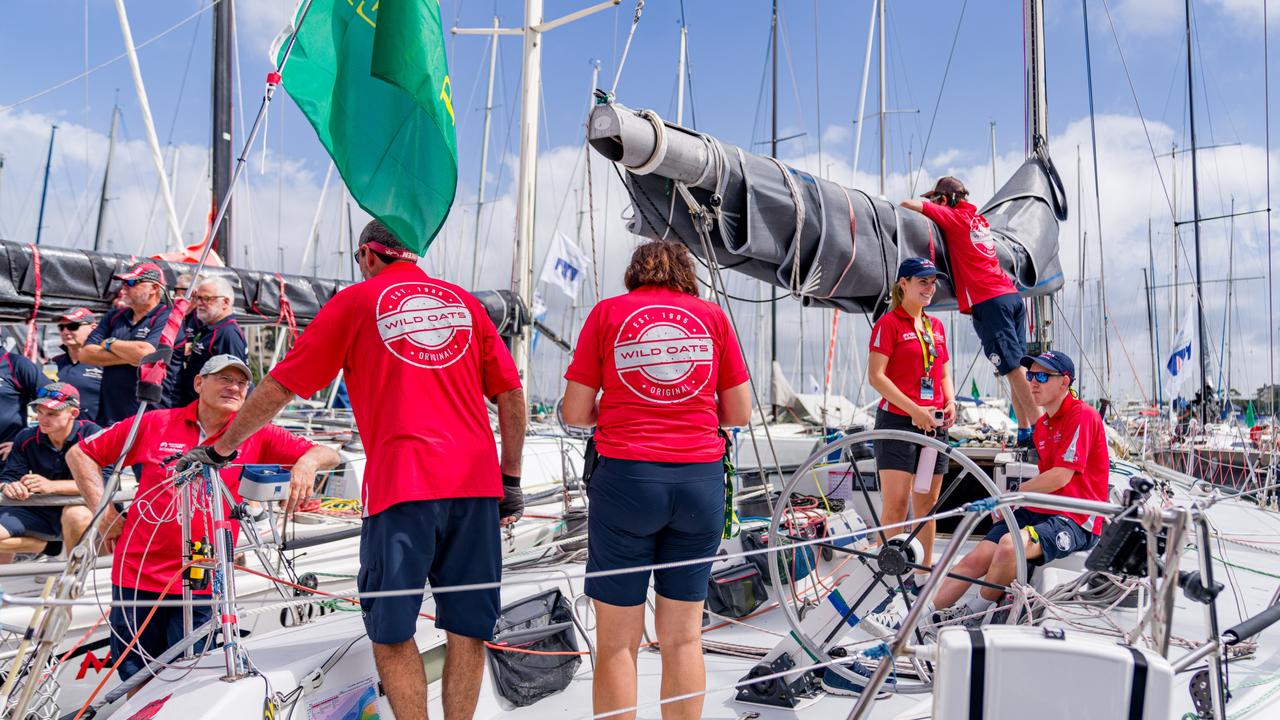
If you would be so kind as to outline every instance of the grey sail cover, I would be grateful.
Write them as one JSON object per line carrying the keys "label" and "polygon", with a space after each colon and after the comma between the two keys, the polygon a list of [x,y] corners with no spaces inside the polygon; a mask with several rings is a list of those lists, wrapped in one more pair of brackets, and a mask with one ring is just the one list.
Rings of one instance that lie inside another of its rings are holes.
{"label": "grey sail cover", "polygon": [[[848,188],[700,134],[663,123],[671,144],[691,134],[700,139],[714,171],[700,183],[688,182],[690,193],[715,215],[711,248],[722,269],[730,269],[786,289],[805,305],[872,313],[882,308],[899,261],[910,256],[932,257],[945,272],[952,272],[940,229],[924,216],[858,190]],[[999,260],[1024,297],[1048,294],[1060,288],[1063,281],[1058,256],[1058,228],[1067,210],[1060,182],[1046,152],[1042,151],[1026,161],[982,209],[996,241]],[[661,165],[644,175],[628,170],[626,179],[635,205],[630,231],[644,237],[678,239],[704,260],[706,254],[681,195]],[[938,309],[955,308],[954,288],[943,279],[933,305]],[[622,154],[594,141],[593,146],[616,161]]]}

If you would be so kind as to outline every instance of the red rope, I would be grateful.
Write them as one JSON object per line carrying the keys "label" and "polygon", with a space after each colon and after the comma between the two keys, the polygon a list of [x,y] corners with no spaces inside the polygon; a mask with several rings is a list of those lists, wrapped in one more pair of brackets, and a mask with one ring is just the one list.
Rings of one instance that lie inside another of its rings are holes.
{"label": "red rope", "polygon": [[27,324],[27,336],[24,344],[23,355],[34,362],[38,361],[37,355],[36,322],[42,298],[42,279],[40,257],[38,246],[34,244],[28,244],[32,251],[34,278],[34,302],[30,319]]}
{"label": "red rope", "polygon": [[[282,275],[276,273],[276,277],[280,284],[280,303],[279,312],[272,326],[278,326],[284,323],[288,329],[292,340],[297,340],[297,325],[295,316],[287,296],[287,283]],[[255,300],[250,308],[254,313],[264,317],[269,317],[261,312]]]}

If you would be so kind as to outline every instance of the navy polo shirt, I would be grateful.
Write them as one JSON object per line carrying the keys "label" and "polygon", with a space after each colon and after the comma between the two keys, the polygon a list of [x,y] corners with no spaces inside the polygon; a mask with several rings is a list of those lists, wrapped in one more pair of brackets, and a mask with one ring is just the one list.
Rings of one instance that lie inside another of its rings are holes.
{"label": "navy polo shirt", "polygon": [[15,436],[13,449],[0,472],[0,483],[15,482],[28,473],[36,473],[50,480],[70,480],[72,476],[65,462],[65,456],[68,450],[82,439],[89,437],[100,431],[99,427],[90,421],[77,418],[61,449],[54,448],[48,436],[36,426],[25,428]]}
{"label": "navy polo shirt", "polygon": [[16,352],[8,352],[0,356],[0,442],[10,442],[27,424],[27,405],[34,400],[38,388],[48,384],[50,380],[27,358]]}
{"label": "navy polo shirt", "polygon": [[86,418],[96,418],[99,405],[100,388],[103,375],[103,367],[81,363],[73,363],[68,354],[64,353],[53,358],[54,363],[57,369],[58,381],[68,383],[77,389],[80,394],[80,407],[81,415]]}
{"label": "navy polo shirt", "polygon": [[[137,322],[133,322],[133,311],[128,308],[114,309],[97,325],[86,340],[86,345],[101,345],[108,337],[126,341],[145,341],[157,348],[170,311],[170,305],[159,304]],[[104,427],[135,414],[139,405],[137,398],[138,367],[128,364],[103,367],[98,411],[94,419],[97,424]]]}
{"label": "navy polo shirt", "polygon": [[197,320],[187,330],[186,340],[181,349],[175,348],[175,359],[180,359],[181,364],[173,376],[172,386],[166,395],[168,407],[184,407],[198,399],[194,386],[194,380],[208,359],[216,355],[227,354],[233,355],[243,360],[247,360],[247,343],[243,332],[232,313],[211,326]]}

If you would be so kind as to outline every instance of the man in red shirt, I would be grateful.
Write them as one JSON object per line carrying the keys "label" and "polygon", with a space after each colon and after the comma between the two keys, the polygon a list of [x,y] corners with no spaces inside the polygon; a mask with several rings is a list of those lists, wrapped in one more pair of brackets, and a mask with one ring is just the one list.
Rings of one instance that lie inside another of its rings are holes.
{"label": "man in red shirt", "polygon": [[[1072,358],[1058,351],[1049,351],[1037,356],[1024,356],[1020,362],[1031,385],[1033,397],[1047,411],[1035,424],[1034,441],[1039,454],[1037,476],[1020,484],[1023,491],[1102,501],[1107,499],[1110,461],[1103,422],[1096,410],[1071,395],[1070,388],[1076,372]],[[1092,549],[1101,533],[1101,519],[1089,515],[1023,506],[1014,511],[1026,557],[1030,564],[1040,565],[1071,554]],[[955,566],[952,573],[1007,586],[1016,576],[1013,538],[1002,520],[993,526],[981,543]],[[986,586],[963,606],[954,606],[971,583],[950,577],[942,585],[933,602],[931,621],[934,626],[960,620],[967,625],[979,625],[1004,592]]]}
{"label": "man in red shirt", "polygon": [[[174,469],[168,459],[207,441],[220,437],[244,402],[251,376],[248,366],[236,356],[220,355],[208,359],[195,381],[198,400],[182,408],[151,410],[142,415],[136,438],[124,458],[124,464],[142,467],[135,498],[122,522],[114,506],[108,505],[98,527],[105,546],[113,547],[112,588],[113,600],[142,601],[181,596],[179,576],[183,563],[182,529],[177,514],[178,493],[171,480]],[[316,445],[273,424],[258,430],[244,443],[240,457],[244,462],[291,465],[292,485],[312,487],[317,472],[336,466],[341,458],[332,449]],[[65,460],[88,507],[97,507],[103,494],[102,469],[115,463],[125,446],[134,418],[127,418],[73,446]],[[122,679],[129,678],[183,637],[181,608],[160,606],[118,668]],[[148,606],[113,607],[110,614],[112,654],[118,659],[150,610]],[[191,516],[192,538],[213,539],[212,516],[196,502]],[[225,468],[220,472],[227,489],[238,499],[240,468]],[[196,628],[211,617],[210,605],[194,607]],[[238,533],[238,526],[232,526],[233,539]],[[208,596],[208,588],[194,592]]]}
{"label": "man in red shirt", "polygon": [[966,198],[969,192],[957,178],[947,176],[938,180],[933,190],[922,195],[928,202],[912,199],[902,201],[900,206],[923,214],[938,225],[943,234],[960,313],[970,315],[984,352],[995,367],[997,374],[1007,378],[1019,428],[1018,445],[1030,447],[1032,421],[1041,414],[1031,395],[1031,390],[1018,364],[1026,350],[1026,312],[1016,288],[999,264],[995,241],[987,221]]}
{"label": "man in red shirt", "polygon": [[[327,303],[287,355],[254,390],[241,413],[223,435],[189,453],[185,460],[216,465],[229,462],[242,442],[296,396],[311,397],[343,370],[357,426],[367,454],[362,495],[365,515],[361,539],[360,592],[422,590],[428,581],[435,588],[497,582],[501,579],[500,526],[516,522],[524,509],[519,477],[527,413],[521,383],[512,359],[480,302],[458,286],[428,276],[417,264],[418,257],[381,223],[373,221],[363,230],[355,257],[365,281],[340,291]],[[418,593],[361,600],[378,672],[397,719],[426,718],[426,678],[414,637],[423,597]],[[438,626],[449,634],[443,684],[446,718],[472,716],[483,676],[484,642],[491,639],[499,611],[499,590],[434,593]],[[484,399],[496,398],[503,451],[499,461]],[[290,491],[289,508],[303,498]]]}

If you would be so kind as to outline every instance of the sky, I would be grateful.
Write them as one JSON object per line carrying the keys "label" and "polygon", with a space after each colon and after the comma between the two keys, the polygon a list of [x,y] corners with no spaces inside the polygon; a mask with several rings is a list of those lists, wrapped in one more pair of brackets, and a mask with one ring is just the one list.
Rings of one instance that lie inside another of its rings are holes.
{"label": "sky", "polygon": [[[1048,0],[1045,35],[1051,151],[1068,191],[1072,214],[1060,229],[1060,253],[1068,285],[1056,298],[1056,346],[1077,356],[1087,397],[1106,389],[1117,400],[1153,398],[1151,338],[1165,351],[1175,331],[1171,288],[1156,292],[1157,332],[1148,318],[1143,287],[1150,231],[1155,285],[1172,283],[1175,257],[1184,283],[1196,257],[1190,224],[1172,228],[1192,214],[1183,4],[1174,0],[1088,0],[1095,128],[1091,128],[1082,1]],[[618,102],[674,120],[680,27],[687,27],[690,79],[684,122],[733,144],[768,153],[770,0],[648,0],[619,74],[635,5],[624,3],[544,35],[536,224],[538,264],[557,231],[575,238],[595,257],[603,296],[621,292],[621,271],[637,238],[627,232],[628,200],[613,170],[598,157],[591,163],[591,193],[584,192],[584,121],[595,63],[600,88],[615,88]],[[51,126],[57,123],[41,242],[92,248],[113,104],[122,112],[102,239],[115,252],[157,253],[169,242],[158,187],[113,0],[55,0],[9,7],[0,42],[0,238],[33,241]],[[1005,181],[1025,156],[1022,19],[1017,2],[889,1],[886,28],[886,195],[894,200],[921,192],[941,173],[964,178],[979,205],[992,192],[993,178]],[[1201,216],[1262,211],[1201,224],[1202,277],[1208,282],[1240,277],[1239,283],[1209,282],[1203,296],[1214,386],[1221,366],[1229,366],[1232,386],[1249,395],[1269,379],[1267,171],[1262,1],[1197,0],[1193,4],[1196,132],[1199,152]],[[470,287],[476,257],[476,290],[510,286],[521,50],[519,37],[500,38],[486,192],[476,228],[489,39],[448,34],[449,27],[519,26],[522,0],[444,1],[441,5],[457,122],[459,181],[454,211],[424,263],[430,271]],[[851,166],[871,0],[781,0],[777,112],[780,157],[789,164],[873,193],[877,192],[878,119],[866,118],[857,171]],[[320,201],[329,159],[291,100],[281,92],[269,109],[263,140],[254,145],[234,206],[235,265],[346,278],[351,272],[344,233],[368,219],[357,207],[346,221],[337,175]],[[197,240],[207,223],[210,47],[209,0],[131,0],[125,5],[183,234]],[[238,67],[235,148],[261,100],[270,44],[295,9],[291,0],[240,0],[236,5]],[[831,313],[779,303],[779,361],[798,390],[823,382]],[[868,400],[862,380],[868,319],[841,316],[832,373],[835,389]],[[948,313],[958,385],[998,390],[966,319]],[[767,364],[768,331],[761,305],[732,303],[757,376]],[[533,395],[556,395],[567,356],[546,342],[534,353]],[[548,325],[570,333],[597,295],[593,280],[576,304],[550,291]],[[589,6],[590,0],[546,0],[547,20]],[[729,290],[749,298],[765,291],[755,282],[735,277]],[[879,85],[873,60],[866,112],[876,109]],[[1230,343],[1224,343],[1228,287],[1233,289]],[[321,238],[314,254],[305,249],[313,222]],[[1180,287],[1177,302],[1185,309],[1192,290]],[[1108,323],[1100,322],[1104,279]]]}

